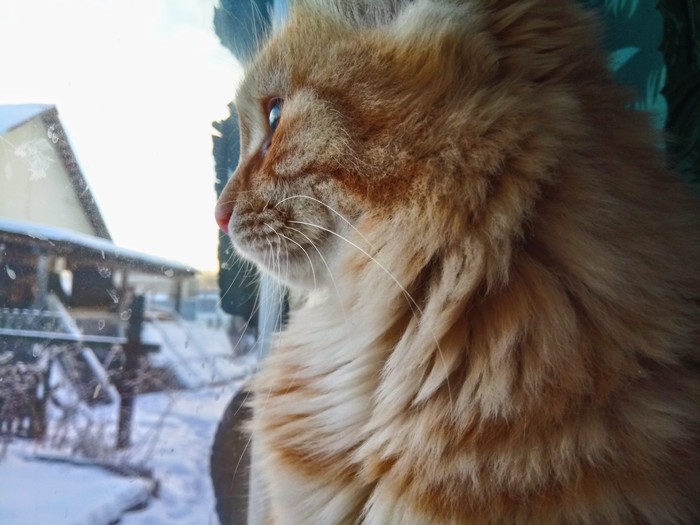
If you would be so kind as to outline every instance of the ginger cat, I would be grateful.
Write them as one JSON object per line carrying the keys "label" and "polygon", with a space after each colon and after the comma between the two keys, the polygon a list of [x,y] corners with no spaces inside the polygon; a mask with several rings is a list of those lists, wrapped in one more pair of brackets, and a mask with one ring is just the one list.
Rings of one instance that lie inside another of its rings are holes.
{"label": "ginger cat", "polygon": [[270,523],[400,525],[689,524],[700,517],[700,208],[690,190],[668,171],[647,117],[625,108],[626,93],[614,85],[601,50],[594,18],[567,0],[301,0],[293,4],[288,23],[263,46],[248,68],[237,98],[242,140],[240,163],[217,204],[216,218],[242,254],[289,285],[309,290],[308,301],[292,313],[254,383],[253,437],[262,454]]}

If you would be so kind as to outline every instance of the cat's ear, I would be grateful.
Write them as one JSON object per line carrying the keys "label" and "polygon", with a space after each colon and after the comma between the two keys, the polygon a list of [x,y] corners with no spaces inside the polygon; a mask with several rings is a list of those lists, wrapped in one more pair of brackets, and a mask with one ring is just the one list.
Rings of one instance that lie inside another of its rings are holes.
{"label": "cat's ear", "polygon": [[572,81],[589,78],[591,74],[600,70],[598,66],[604,62],[600,50],[597,20],[593,14],[577,6],[574,0],[487,0],[483,2],[485,30],[490,33],[499,50],[501,67],[510,73],[517,69],[517,74],[537,83],[566,79]]}
{"label": "cat's ear", "polygon": [[481,4],[475,1],[443,0],[358,0],[351,2],[347,0],[295,0],[294,10],[314,18],[329,19],[352,30],[379,29],[382,34],[409,40],[421,39],[433,43],[443,35],[450,32],[467,33],[471,31],[471,15]]}
{"label": "cat's ear", "polygon": [[295,7],[314,12],[321,12],[325,17],[329,15],[335,19],[355,28],[374,28],[391,24],[407,5],[413,3],[415,0],[359,0],[351,2],[344,0],[296,0],[294,3]]}

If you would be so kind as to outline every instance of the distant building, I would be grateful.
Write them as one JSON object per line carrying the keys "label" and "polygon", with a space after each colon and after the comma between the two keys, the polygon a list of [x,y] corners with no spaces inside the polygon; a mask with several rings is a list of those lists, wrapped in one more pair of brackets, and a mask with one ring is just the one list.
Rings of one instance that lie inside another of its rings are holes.
{"label": "distant building", "polygon": [[69,307],[116,307],[129,289],[129,274],[157,275],[171,282],[173,301],[176,306],[180,304],[183,282],[194,274],[194,270],[182,264],[120,247],[114,244],[85,178],[79,166],[54,106],[34,104],[0,106],[0,307],[25,308],[42,305],[49,291],[53,292]]}
{"label": "distant building", "polygon": [[[58,360],[63,376],[75,384],[83,402],[115,400],[115,391],[110,382],[111,373],[120,370],[124,360],[115,349],[124,347],[134,294],[139,292],[132,281],[136,277],[141,284],[150,278],[160,282],[174,310],[180,310],[184,285],[196,272],[183,264],[115,245],[68,140],[55,107],[37,104],[0,106],[0,362],[11,361],[50,367],[50,362]],[[11,403],[4,403],[0,392],[0,434],[18,429],[29,434],[42,427],[34,422],[17,424],[17,413],[8,415],[3,412]],[[31,383],[29,389],[44,399],[31,400],[31,411],[19,412],[25,420],[29,414],[42,412],[35,408],[37,402],[45,402],[45,390]],[[154,351],[161,347],[162,339],[148,341],[148,330],[144,330],[144,342]]]}

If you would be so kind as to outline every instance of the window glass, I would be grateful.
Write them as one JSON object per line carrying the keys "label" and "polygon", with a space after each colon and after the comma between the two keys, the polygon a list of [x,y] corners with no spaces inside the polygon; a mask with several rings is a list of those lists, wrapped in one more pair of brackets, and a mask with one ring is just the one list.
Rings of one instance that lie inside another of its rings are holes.
{"label": "window glass", "polygon": [[211,445],[225,408],[255,367],[256,333],[243,312],[229,313],[222,308],[218,279],[217,228],[213,218],[217,179],[211,135],[221,136],[211,124],[225,119],[242,72],[238,62],[215,33],[215,1],[158,0],[152,2],[72,0],[68,2],[0,2],[0,48],[5,49],[0,97],[0,494],[0,523],[218,523],[210,470]]}

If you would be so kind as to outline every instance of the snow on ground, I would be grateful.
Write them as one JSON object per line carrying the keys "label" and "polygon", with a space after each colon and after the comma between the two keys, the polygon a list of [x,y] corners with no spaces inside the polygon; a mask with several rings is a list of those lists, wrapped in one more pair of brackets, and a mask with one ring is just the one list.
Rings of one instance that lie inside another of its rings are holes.
{"label": "snow on ground", "polygon": [[[125,525],[218,525],[213,492],[209,475],[209,455],[217,425],[229,401],[240,388],[242,380],[223,385],[196,390],[148,394],[137,397],[135,406],[132,443],[127,459],[137,463],[144,459],[146,466],[152,468],[160,484],[158,496],[150,500],[146,509],[125,514],[119,523]],[[0,462],[0,525],[63,524],[105,525],[112,519],[116,508],[121,509],[136,501],[145,488],[140,479],[119,477],[97,468],[42,462],[28,458],[36,452],[42,452],[32,441],[16,441],[10,444],[5,460]],[[111,427],[105,435],[113,436],[116,417],[115,407],[105,407],[97,413]]]}
{"label": "snow on ground", "polygon": [[153,319],[144,326],[149,328],[149,341],[161,345],[161,351],[148,356],[152,363],[158,366],[166,366],[173,370],[187,388],[195,388],[228,381],[252,373],[254,361],[234,357],[233,344],[224,330],[205,327],[178,319],[166,320]]}
{"label": "snow on ground", "polygon": [[106,524],[118,518],[124,510],[148,499],[152,487],[146,480],[120,477],[97,468],[78,467],[70,465],[27,460],[16,450],[12,450],[0,465],[0,523],[7,525],[49,524],[53,525]]}
{"label": "snow on ground", "polygon": [[215,501],[209,473],[209,459],[211,447],[218,422],[228,403],[241,386],[237,384],[201,390],[181,392],[175,395],[151,394],[139,397],[136,409],[136,428],[140,429],[134,437],[134,443],[149,446],[154,430],[158,428],[163,414],[167,414],[164,419],[154,446],[152,463],[156,477],[161,481],[159,497],[153,500],[145,510],[126,514],[119,525],[218,525],[215,509]]}
{"label": "snow on ground", "polygon": [[[226,332],[175,320],[154,323],[152,335],[163,344],[161,351],[150,356],[158,365],[168,365],[174,368],[188,386],[188,390],[140,395],[135,402],[131,447],[124,451],[114,451],[118,409],[117,403],[90,408],[81,404],[77,413],[66,420],[61,418],[65,411],[49,404],[49,432],[44,444],[26,440],[16,440],[10,443],[3,460],[3,442],[0,442],[0,525],[105,525],[119,518],[119,525],[218,525],[209,469],[211,447],[219,420],[229,402],[256,367],[255,352],[236,358]],[[101,467],[39,461],[37,455],[59,455],[71,460],[71,448],[82,447],[83,453],[95,455],[100,462],[134,465],[151,469],[158,484],[157,496],[149,499],[153,486],[149,480],[135,477],[122,477]],[[53,392],[64,404],[71,405],[70,390],[64,387]],[[141,510],[123,513],[144,501],[148,504]],[[52,384],[61,383],[61,376],[52,377]]]}

